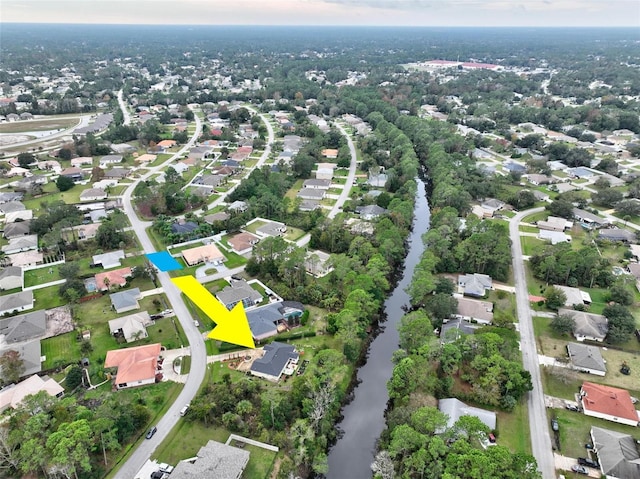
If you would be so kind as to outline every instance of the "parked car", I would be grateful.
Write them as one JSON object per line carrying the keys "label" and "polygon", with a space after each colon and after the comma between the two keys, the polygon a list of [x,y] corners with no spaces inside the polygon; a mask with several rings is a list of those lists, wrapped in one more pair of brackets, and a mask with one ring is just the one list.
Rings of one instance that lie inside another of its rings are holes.
{"label": "parked car", "polygon": [[174,467],[168,464],[164,463],[160,463],[159,465],[158,463],[159,470],[164,473],[171,474],[172,471],[173,473]]}
{"label": "parked car", "polygon": [[559,425],[557,419],[558,418],[552,418],[551,421],[551,425],[552,429],[554,432],[558,432],[559,430]]}
{"label": "parked car", "polygon": [[593,468],[599,468],[599,463],[589,458],[584,458],[580,457],[577,459],[579,465],[586,466]]}
{"label": "parked car", "polygon": [[146,437],[146,439],[151,439],[153,436],[157,431],[157,427],[155,426],[154,426],[147,432]]}
{"label": "parked car", "polygon": [[571,411],[578,412],[579,410],[579,409],[576,405],[570,404],[566,404],[565,407],[566,409]]}
{"label": "parked car", "polygon": [[578,465],[573,465],[571,469],[572,469],[572,471],[577,473],[587,475],[588,473],[587,469],[585,467]]}

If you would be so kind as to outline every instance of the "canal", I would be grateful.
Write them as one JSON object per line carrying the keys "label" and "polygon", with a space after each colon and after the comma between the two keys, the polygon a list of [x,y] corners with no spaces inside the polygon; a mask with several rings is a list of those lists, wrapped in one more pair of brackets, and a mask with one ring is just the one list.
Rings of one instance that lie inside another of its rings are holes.
{"label": "canal", "polygon": [[415,266],[419,261],[424,250],[422,235],[429,229],[430,211],[426,196],[425,183],[417,178],[417,192],[415,201],[413,229],[408,238],[408,253],[404,261],[402,277],[383,306],[386,320],[382,325],[382,329],[369,346],[367,361],[357,372],[357,384],[353,392],[353,400],[342,409],[343,418],[337,426],[342,435],[330,450],[328,458],[329,471],[327,475],[327,479],[365,479],[373,476],[370,466],[374,459],[377,441],[385,426],[384,414],[388,400],[387,383],[391,377],[393,366],[391,359],[393,354],[399,347],[399,338],[397,327],[404,312],[403,307],[409,305],[409,297],[405,290],[411,281]]}

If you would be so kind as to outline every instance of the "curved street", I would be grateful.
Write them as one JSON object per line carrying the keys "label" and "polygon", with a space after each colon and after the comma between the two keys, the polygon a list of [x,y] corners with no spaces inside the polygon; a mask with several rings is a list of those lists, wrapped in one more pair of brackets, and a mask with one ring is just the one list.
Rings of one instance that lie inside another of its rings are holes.
{"label": "curved street", "polygon": [[544,479],[552,479],[556,478],[552,446],[540,373],[535,336],[533,328],[522,249],[519,230],[519,222],[526,216],[539,212],[544,211],[543,206],[519,212],[510,220],[509,227],[510,234],[517,310],[517,316],[519,321],[520,341],[524,368],[530,372],[533,386],[533,390],[527,394],[528,412],[532,451]]}

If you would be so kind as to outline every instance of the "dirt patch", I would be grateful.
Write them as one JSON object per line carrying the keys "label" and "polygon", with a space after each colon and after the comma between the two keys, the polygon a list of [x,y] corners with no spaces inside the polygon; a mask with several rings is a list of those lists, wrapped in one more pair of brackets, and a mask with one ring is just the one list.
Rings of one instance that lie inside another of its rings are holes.
{"label": "dirt patch", "polygon": [[70,309],[66,306],[59,307],[50,309],[45,311],[46,323],[46,329],[45,338],[52,337],[73,331],[75,328]]}
{"label": "dirt patch", "polygon": [[234,369],[241,372],[245,372],[249,371],[254,361],[262,357],[264,352],[261,348],[258,350],[251,350],[247,351],[243,356],[239,358],[235,358],[229,361],[225,361],[229,368]]}

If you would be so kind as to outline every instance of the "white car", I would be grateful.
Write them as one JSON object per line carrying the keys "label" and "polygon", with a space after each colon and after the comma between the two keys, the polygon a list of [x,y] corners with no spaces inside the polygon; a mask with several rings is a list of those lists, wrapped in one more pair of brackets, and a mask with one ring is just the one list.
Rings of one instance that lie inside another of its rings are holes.
{"label": "white car", "polygon": [[174,467],[165,463],[159,463],[158,466],[160,471],[167,474],[171,474],[171,473],[174,469]]}
{"label": "white car", "polygon": [[160,314],[166,315],[165,316],[174,314],[172,309],[166,309]]}

